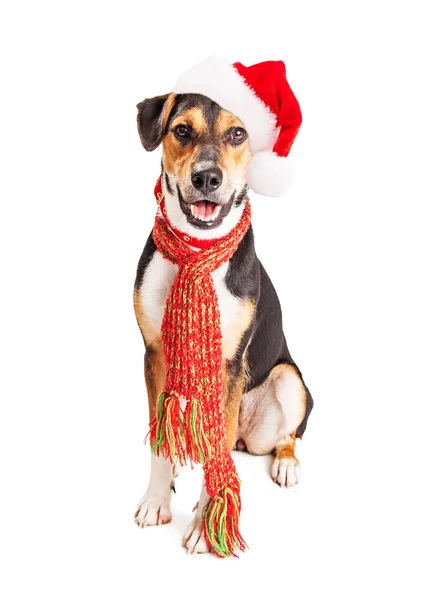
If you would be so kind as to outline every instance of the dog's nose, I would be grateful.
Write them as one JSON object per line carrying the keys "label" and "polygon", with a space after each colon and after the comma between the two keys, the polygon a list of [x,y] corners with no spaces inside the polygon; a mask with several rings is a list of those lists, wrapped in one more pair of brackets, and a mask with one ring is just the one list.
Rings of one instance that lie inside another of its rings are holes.
{"label": "dog's nose", "polygon": [[193,186],[199,191],[206,194],[215,190],[221,185],[222,181],[222,173],[220,169],[216,167],[211,168],[193,173],[191,179]]}

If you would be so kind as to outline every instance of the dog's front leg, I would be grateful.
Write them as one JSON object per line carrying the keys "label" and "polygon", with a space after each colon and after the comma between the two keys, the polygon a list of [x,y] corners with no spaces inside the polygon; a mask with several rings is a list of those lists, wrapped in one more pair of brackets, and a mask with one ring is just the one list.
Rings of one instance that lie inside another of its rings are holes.
{"label": "dog's front leg", "polygon": [[[226,427],[226,432],[228,448],[230,451],[233,446],[236,430],[238,425],[239,411],[242,396],[244,368],[243,367],[236,372],[236,365],[233,369],[228,361],[223,369],[224,395],[224,404]],[[202,516],[204,508],[210,499],[203,482],[200,498],[195,508],[195,514],[183,538],[183,546],[187,549],[188,553],[204,553],[210,551],[205,539],[203,531],[203,521]]]}
{"label": "dog's front leg", "polygon": [[[135,516],[135,520],[140,527],[163,524],[171,521],[172,517],[170,507],[174,473],[172,464],[168,461],[152,454],[151,461],[150,481],[146,492],[140,500]],[[157,398],[163,389],[165,377],[165,365],[164,356],[160,344],[154,344],[147,347],[145,357],[145,377],[148,396],[150,420],[153,418],[156,407]]]}
{"label": "dog's front leg", "polygon": [[203,529],[203,523],[202,516],[203,510],[210,498],[203,482],[200,498],[194,509],[195,514],[183,538],[183,547],[186,548],[187,552],[191,554],[200,553],[205,553],[209,551],[209,549],[204,536]]}
{"label": "dog's front leg", "polygon": [[135,521],[140,527],[144,527],[154,525],[159,525],[170,522],[172,518],[170,507],[173,477],[172,466],[170,462],[152,454],[151,459],[151,466],[150,481],[146,492],[140,500],[135,516]]}

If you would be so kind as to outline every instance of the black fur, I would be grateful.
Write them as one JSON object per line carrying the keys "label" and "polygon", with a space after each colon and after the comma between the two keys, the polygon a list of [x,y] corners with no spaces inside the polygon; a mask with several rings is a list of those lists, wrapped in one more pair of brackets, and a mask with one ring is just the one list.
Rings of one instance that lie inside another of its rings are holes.
{"label": "black fur", "polygon": [[247,392],[263,383],[267,378],[272,368],[280,364],[288,364],[292,365],[302,380],[307,393],[306,411],[304,419],[297,431],[297,437],[302,437],[311,411],[313,407],[313,400],[309,391],[304,383],[302,375],[288,349],[282,326],[282,313],[280,303],[272,282],[256,254],[252,226],[248,231],[231,260],[225,280],[226,285],[230,292],[240,298],[251,298],[256,304],[256,313],[252,325],[243,337],[241,345],[234,358],[235,368],[241,363],[243,354],[247,347],[248,370],[250,377],[244,392]]}
{"label": "black fur", "polygon": [[151,232],[147,240],[141,256],[138,263],[137,272],[134,286],[135,289],[139,289],[142,283],[146,269],[150,262],[156,250],[156,247]]}
{"label": "black fur", "polygon": [[244,187],[238,195],[235,201],[235,205],[238,206],[240,206],[246,197],[248,192],[248,187],[246,184]]}
{"label": "black fur", "polygon": [[140,139],[144,148],[148,151],[152,151],[159,146],[163,138],[165,130],[162,125],[162,112],[169,94],[147,99],[137,105],[138,112],[137,117],[137,125]]}
{"label": "black fur", "polygon": [[174,194],[173,193],[173,191],[168,174],[165,172],[162,165],[161,173],[165,175],[165,181],[167,190],[170,195]]}
{"label": "black fur", "polygon": [[190,94],[180,94],[176,95],[174,105],[169,116],[166,129],[170,129],[170,123],[181,114],[190,109],[197,107],[201,109],[202,111],[208,126],[208,130],[212,130],[215,123],[220,113],[221,108],[218,104],[207,97],[202,95],[189,93]]}

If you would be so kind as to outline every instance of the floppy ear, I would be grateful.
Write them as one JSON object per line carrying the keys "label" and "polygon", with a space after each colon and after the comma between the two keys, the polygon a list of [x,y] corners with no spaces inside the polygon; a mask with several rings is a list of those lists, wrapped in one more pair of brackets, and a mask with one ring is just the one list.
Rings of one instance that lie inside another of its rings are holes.
{"label": "floppy ear", "polygon": [[143,146],[147,151],[152,151],[158,147],[162,140],[164,135],[169,114],[174,102],[174,94],[166,94],[164,95],[146,99],[137,105],[138,112],[137,119],[138,132]]}

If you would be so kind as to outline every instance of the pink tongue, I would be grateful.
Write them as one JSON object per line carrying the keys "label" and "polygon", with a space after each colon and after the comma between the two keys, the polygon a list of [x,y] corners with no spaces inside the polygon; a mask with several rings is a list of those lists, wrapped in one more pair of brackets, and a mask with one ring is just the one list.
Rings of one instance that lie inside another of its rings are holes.
{"label": "pink tongue", "polygon": [[217,207],[218,206],[214,203],[203,201],[199,201],[193,204],[194,208],[194,213],[197,218],[207,218],[212,217],[215,213]]}

